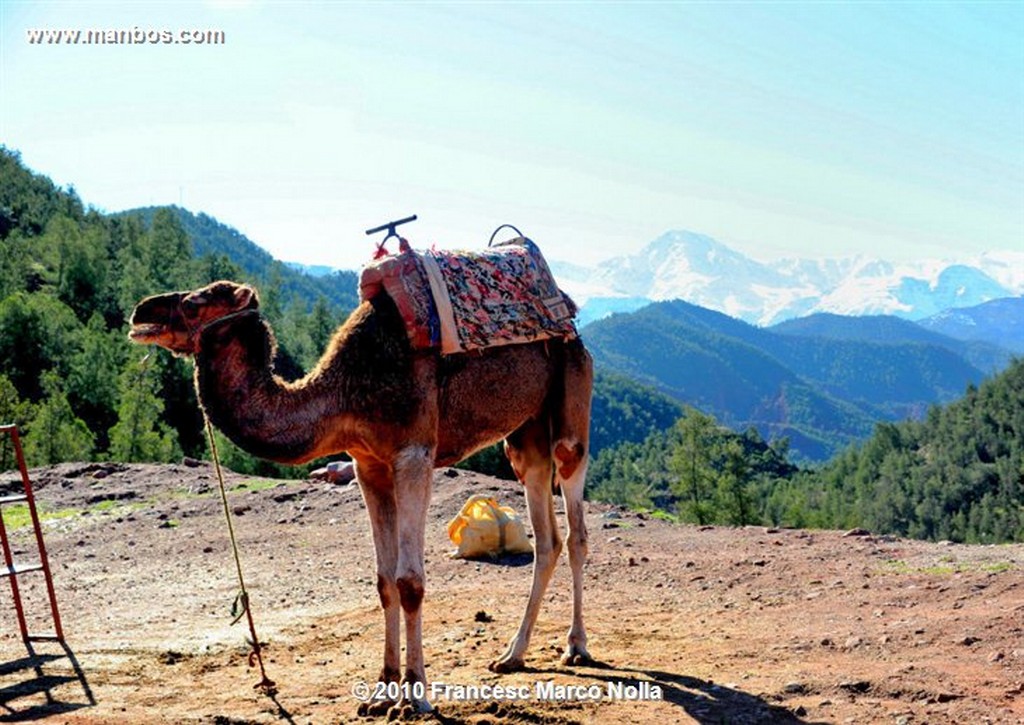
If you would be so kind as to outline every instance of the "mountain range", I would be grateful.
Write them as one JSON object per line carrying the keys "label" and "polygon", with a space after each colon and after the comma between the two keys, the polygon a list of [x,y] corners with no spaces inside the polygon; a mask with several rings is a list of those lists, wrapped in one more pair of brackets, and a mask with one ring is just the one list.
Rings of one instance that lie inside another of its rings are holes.
{"label": "mountain range", "polygon": [[894,262],[860,256],[829,259],[780,259],[768,262],[757,261],[707,236],[689,231],[671,231],[655,239],[635,254],[616,257],[591,267],[555,261],[550,264],[560,284],[580,304],[582,324],[619,312],[630,312],[654,301],[681,299],[757,325],[768,325],[821,312],[852,316],[887,315],[918,321],[954,309],[970,307],[994,300],[1024,295],[1024,251],[1000,251],[952,260],[921,259],[916,261]]}

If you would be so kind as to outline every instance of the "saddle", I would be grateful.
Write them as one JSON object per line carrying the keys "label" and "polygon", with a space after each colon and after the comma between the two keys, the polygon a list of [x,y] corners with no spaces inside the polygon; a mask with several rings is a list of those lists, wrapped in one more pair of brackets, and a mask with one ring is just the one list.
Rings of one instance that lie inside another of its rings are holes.
{"label": "saddle", "polygon": [[418,251],[406,248],[398,254],[385,256],[368,264],[361,272],[359,294],[363,302],[385,292],[392,298],[405,322],[411,344],[416,349],[440,348],[441,354],[454,354],[495,346],[524,343],[551,338],[575,339],[577,333],[573,320],[577,310],[573,302],[558,287],[538,247],[529,239],[521,237],[479,251]]}

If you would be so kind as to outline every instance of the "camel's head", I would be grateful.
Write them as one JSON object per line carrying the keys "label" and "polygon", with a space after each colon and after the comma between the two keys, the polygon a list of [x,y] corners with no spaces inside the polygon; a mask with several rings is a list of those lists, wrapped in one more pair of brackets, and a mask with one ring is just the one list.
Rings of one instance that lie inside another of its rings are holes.
{"label": "camel's head", "polygon": [[229,315],[258,308],[258,296],[252,287],[228,281],[219,281],[191,292],[174,292],[151,296],[144,299],[135,307],[131,319],[130,339],[141,344],[154,344],[165,348],[178,355],[191,355],[197,351],[200,334],[205,327]]}

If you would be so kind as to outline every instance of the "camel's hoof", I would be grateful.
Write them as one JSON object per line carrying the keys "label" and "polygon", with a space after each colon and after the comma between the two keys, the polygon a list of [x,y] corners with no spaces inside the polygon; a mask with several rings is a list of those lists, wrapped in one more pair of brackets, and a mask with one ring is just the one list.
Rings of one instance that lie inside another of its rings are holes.
{"label": "camel's hoof", "polygon": [[561,659],[562,666],[570,667],[587,666],[594,664],[595,660],[584,650],[570,650],[565,653]]}
{"label": "camel's hoof", "polygon": [[426,700],[403,700],[387,710],[387,717],[388,721],[404,721],[416,719],[420,715],[431,713],[435,710],[432,705]]}
{"label": "camel's hoof", "polygon": [[357,713],[358,717],[379,717],[388,714],[395,705],[395,701],[388,701],[375,701],[362,703],[358,706]]}
{"label": "camel's hoof", "polygon": [[487,668],[493,672],[501,674],[516,672],[521,671],[525,669],[525,662],[520,658],[504,657],[490,663]]}

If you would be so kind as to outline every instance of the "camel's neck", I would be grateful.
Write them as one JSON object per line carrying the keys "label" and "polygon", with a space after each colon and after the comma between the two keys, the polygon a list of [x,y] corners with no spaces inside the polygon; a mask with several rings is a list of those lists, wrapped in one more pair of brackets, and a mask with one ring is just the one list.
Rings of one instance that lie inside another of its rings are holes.
{"label": "camel's neck", "polygon": [[[344,402],[323,388],[321,376],[309,376],[300,383],[288,383],[273,373],[274,342],[269,328],[255,312],[211,325],[202,334],[200,350],[196,355],[196,384],[200,401],[212,423],[240,447],[258,457],[284,462],[297,463],[346,448],[341,440],[335,451],[322,451],[325,444],[322,426],[339,421],[344,412]],[[334,433],[341,432],[335,424]]]}
{"label": "camel's neck", "polygon": [[317,367],[303,379],[290,384],[273,373],[274,342],[269,327],[256,313],[247,313],[211,325],[203,331],[196,359],[196,383],[200,401],[213,424],[244,450],[262,458],[291,463],[300,463],[353,448],[359,444],[355,431],[377,418],[401,423],[416,398],[407,339],[394,310],[363,304],[332,341]]}

